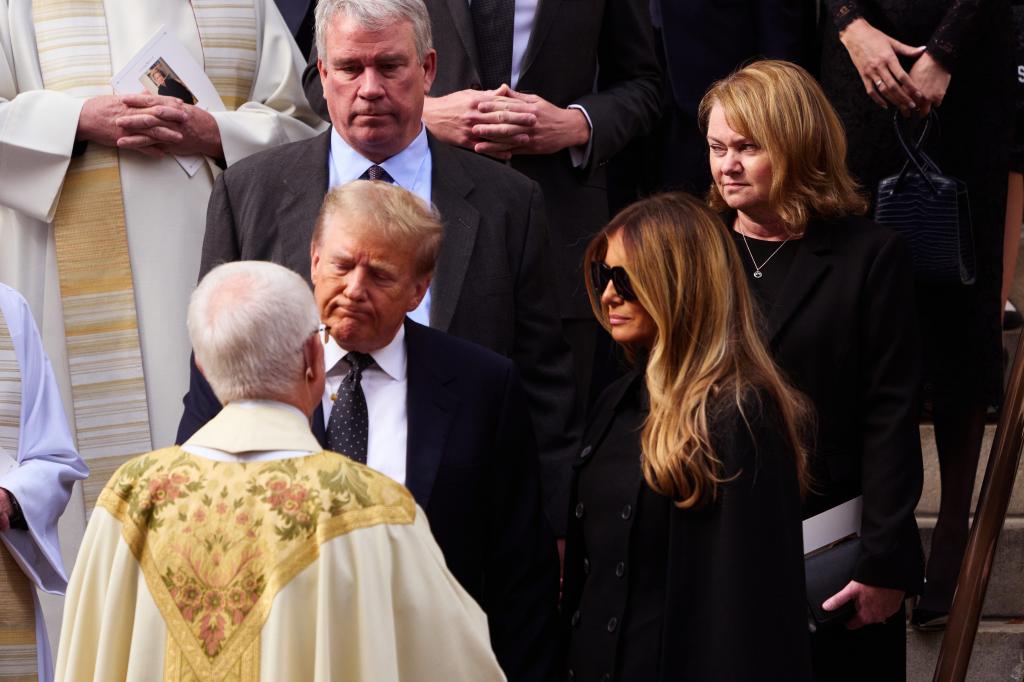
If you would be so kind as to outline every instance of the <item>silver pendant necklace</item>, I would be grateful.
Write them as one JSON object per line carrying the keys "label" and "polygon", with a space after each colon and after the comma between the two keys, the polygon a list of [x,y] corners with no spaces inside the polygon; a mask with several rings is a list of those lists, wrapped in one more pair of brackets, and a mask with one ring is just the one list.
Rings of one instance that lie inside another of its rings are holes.
{"label": "silver pendant necklace", "polygon": [[740,233],[749,256],[754,266],[753,278],[758,279],[763,277],[763,269],[767,264],[785,245],[791,239],[788,237],[759,265],[756,261],[749,246],[746,234]]}

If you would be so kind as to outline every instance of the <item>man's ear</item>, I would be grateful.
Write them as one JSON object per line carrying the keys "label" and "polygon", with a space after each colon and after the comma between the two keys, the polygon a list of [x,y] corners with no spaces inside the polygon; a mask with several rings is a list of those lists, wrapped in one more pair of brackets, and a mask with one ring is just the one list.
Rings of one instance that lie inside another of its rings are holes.
{"label": "man's ear", "polygon": [[430,49],[425,56],[422,65],[424,72],[424,95],[429,94],[431,87],[436,76],[437,60],[436,50]]}
{"label": "man's ear", "polygon": [[317,273],[320,256],[316,243],[312,243],[310,247],[310,260],[311,264],[310,277],[311,282],[316,285],[318,277]]}
{"label": "man's ear", "polygon": [[[325,373],[324,362],[324,352],[319,333],[309,335],[303,345],[303,354],[307,370],[307,379],[313,381]],[[311,369],[312,377],[308,376]]]}
{"label": "man's ear", "polygon": [[429,288],[431,281],[432,275],[428,274],[417,280],[414,285],[414,297],[410,303],[410,305],[407,309],[407,312],[412,312],[418,307]]}

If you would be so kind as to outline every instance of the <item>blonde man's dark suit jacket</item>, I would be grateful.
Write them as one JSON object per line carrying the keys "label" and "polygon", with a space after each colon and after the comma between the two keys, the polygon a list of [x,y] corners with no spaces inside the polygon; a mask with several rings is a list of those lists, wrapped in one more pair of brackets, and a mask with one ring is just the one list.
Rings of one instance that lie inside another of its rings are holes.
{"label": "blonde man's dark suit jacket", "polygon": [[[431,290],[430,326],[484,346],[513,360],[522,377],[541,454],[542,481],[546,511],[557,533],[563,526],[567,501],[568,467],[578,442],[571,356],[563,338],[558,317],[541,192],[536,184],[518,173],[465,150],[450,147],[428,136],[432,159],[432,199],[443,220],[445,232]],[[328,186],[328,153],[331,135],[329,130],[316,138],[269,149],[233,165],[218,178],[210,199],[200,272],[201,276],[220,263],[241,260],[269,260],[286,266],[308,279],[310,272],[310,243],[316,217]]]}

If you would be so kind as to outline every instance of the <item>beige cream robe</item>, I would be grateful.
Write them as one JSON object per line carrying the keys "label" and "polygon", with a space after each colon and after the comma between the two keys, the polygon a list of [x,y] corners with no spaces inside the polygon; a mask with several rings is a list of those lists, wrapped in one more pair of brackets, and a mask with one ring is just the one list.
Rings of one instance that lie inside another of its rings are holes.
{"label": "beige cream robe", "polygon": [[[320,453],[306,421],[297,412],[275,405],[244,409],[230,405],[185,445],[238,453],[265,450],[315,451],[310,455],[272,461],[216,462],[171,447],[131,461],[110,481],[92,516],[69,585],[56,669],[56,680],[280,680],[368,682],[491,682],[505,679],[491,650],[485,614],[448,572],[423,513],[404,487],[335,453]],[[300,532],[313,510],[320,509],[316,532],[307,539]],[[232,545],[224,528],[236,528],[243,542]],[[241,466],[252,473],[242,487],[237,482]]]}

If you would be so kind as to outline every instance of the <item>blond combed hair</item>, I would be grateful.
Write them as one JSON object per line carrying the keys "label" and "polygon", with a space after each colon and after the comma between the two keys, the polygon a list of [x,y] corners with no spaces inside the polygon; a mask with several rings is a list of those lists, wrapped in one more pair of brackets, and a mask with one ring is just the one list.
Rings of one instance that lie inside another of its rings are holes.
{"label": "blond combed hair", "polygon": [[321,245],[324,232],[336,218],[341,224],[362,222],[396,246],[413,247],[415,255],[416,276],[424,276],[433,272],[440,250],[443,234],[443,225],[436,208],[426,203],[416,195],[396,184],[382,181],[356,180],[330,190],[325,197],[315,223],[311,244],[311,252]]}
{"label": "blond combed hair", "polygon": [[[759,144],[766,152],[772,164],[773,177],[769,195],[770,207],[785,225],[788,236],[801,236],[811,216],[832,217],[865,213],[869,204],[846,166],[847,144],[842,123],[820,86],[806,70],[792,63],[778,60],[765,60],[752,63],[712,85],[700,103],[698,113],[701,129],[706,133],[711,112],[716,104],[721,106],[730,127]],[[713,183],[708,196],[710,205],[718,212],[729,208]]]}
{"label": "blond combed hair", "polygon": [[698,508],[716,499],[718,486],[726,480],[709,429],[719,411],[736,407],[742,415],[755,397],[775,404],[785,440],[791,445],[802,491],[806,488],[805,462],[807,453],[805,444],[809,415],[803,397],[784,380],[761,341],[754,304],[739,264],[738,253],[721,220],[703,204],[682,192],[653,196],[623,209],[588,246],[585,271],[592,308],[601,324],[609,330],[608,318],[592,285],[589,264],[604,260],[609,236],[620,232],[626,256],[625,267],[639,302],[655,322],[656,334],[647,362],[645,378],[651,404],[641,435],[643,474],[650,488],[673,499],[679,508]]}

